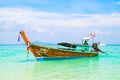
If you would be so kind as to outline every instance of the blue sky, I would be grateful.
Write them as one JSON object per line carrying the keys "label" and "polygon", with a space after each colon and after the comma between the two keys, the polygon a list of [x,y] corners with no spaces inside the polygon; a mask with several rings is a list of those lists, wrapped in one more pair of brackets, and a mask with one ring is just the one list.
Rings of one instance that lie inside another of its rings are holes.
{"label": "blue sky", "polygon": [[74,42],[81,43],[81,38],[88,35],[89,33],[94,32],[96,33],[95,41],[97,42],[99,41],[103,41],[106,43],[120,43],[120,0],[0,0],[0,44],[14,44],[18,43],[17,40],[18,34],[20,30],[24,30],[31,41],[39,41],[56,43],[59,42]]}

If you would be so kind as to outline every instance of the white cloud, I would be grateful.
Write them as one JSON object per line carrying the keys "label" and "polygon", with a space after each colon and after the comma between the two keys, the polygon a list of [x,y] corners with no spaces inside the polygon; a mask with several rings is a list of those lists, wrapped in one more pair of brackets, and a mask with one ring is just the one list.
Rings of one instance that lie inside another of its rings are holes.
{"label": "white cloud", "polygon": [[33,27],[32,25],[30,29],[33,30],[35,30],[37,33],[44,32],[44,29],[40,27],[36,26],[38,25],[33,25]]}
{"label": "white cloud", "polygon": [[[112,27],[110,26],[118,27],[120,26],[119,21],[120,23],[120,13],[103,14],[64,14],[48,12],[44,12],[32,10],[27,9],[15,8],[0,8],[0,28],[5,29],[17,29],[15,28],[19,29],[21,28],[34,30],[38,32],[45,32],[45,28],[55,27],[59,28],[72,27],[72,28],[76,27],[81,28],[85,28],[89,29],[90,28],[94,28],[92,29],[99,27]],[[22,25],[21,27],[19,26]]]}
{"label": "white cloud", "polygon": [[110,35],[113,34],[109,31],[104,31],[94,30],[94,33],[98,35]]}

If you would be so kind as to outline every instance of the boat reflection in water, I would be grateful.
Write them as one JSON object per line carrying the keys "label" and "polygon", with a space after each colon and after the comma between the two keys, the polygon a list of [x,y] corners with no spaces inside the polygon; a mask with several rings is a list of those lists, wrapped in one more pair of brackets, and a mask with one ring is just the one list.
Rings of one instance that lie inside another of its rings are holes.
{"label": "boat reflection in water", "polygon": [[92,76],[98,76],[97,74],[99,70],[99,66],[98,65],[99,61],[99,57],[93,57],[91,58],[79,58],[75,59],[61,60],[44,61],[39,61],[32,63],[28,63],[28,66],[26,68],[26,80],[59,80],[57,79],[64,80],[73,80],[73,76],[75,80],[83,79],[85,80],[87,78],[95,78]]}

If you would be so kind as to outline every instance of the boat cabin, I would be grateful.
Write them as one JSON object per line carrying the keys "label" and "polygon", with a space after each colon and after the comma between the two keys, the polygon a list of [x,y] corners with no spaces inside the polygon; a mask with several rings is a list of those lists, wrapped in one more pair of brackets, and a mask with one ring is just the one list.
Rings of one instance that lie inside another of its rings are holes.
{"label": "boat cabin", "polygon": [[[63,43],[59,43],[56,45],[61,45],[57,48],[61,49],[73,51],[78,52],[89,52],[91,47],[88,45],[80,44],[82,45],[78,44],[71,43],[61,42]],[[64,47],[61,47],[62,46]]]}

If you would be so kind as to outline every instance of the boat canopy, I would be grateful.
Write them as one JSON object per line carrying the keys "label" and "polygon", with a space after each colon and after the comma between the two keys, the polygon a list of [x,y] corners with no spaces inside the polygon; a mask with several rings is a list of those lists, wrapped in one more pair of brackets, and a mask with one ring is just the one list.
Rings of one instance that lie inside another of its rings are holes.
{"label": "boat canopy", "polygon": [[82,38],[82,40],[88,40],[92,38],[90,37],[86,37]]}
{"label": "boat canopy", "polygon": [[60,45],[66,47],[76,48],[77,46],[77,44],[70,43],[62,42],[61,43],[57,43],[57,45]]}
{"label": "boat canopy", "polygon": [[95,37],[95,33],[90,33],[90,35],[86,37],[83,37],[82,40],[86,40],[93,39]]}

